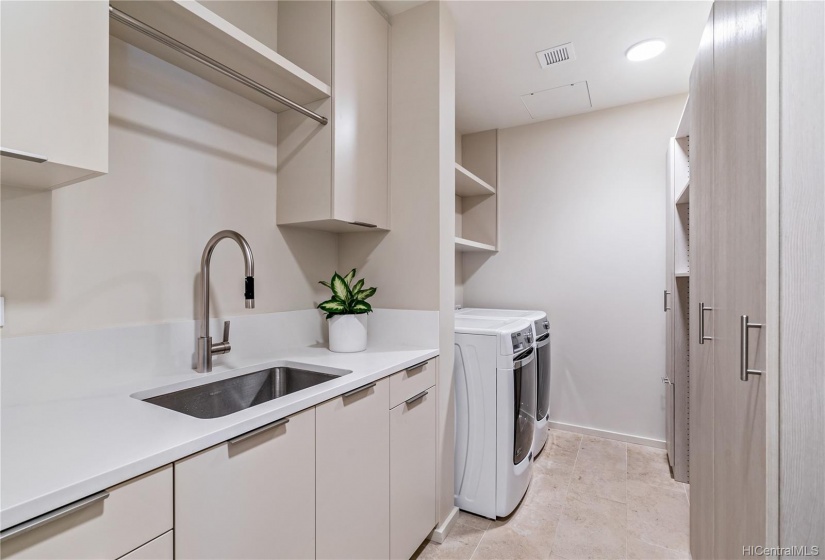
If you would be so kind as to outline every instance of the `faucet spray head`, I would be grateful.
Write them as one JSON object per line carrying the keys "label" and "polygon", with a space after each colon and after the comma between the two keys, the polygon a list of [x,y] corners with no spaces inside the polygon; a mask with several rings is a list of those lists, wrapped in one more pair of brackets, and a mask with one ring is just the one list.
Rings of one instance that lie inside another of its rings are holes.
{"label": "faucet spray head", "polygon": [[255,307],[254,284],[254,276],[246,276],[245,281],[245,309],[252,309]]}

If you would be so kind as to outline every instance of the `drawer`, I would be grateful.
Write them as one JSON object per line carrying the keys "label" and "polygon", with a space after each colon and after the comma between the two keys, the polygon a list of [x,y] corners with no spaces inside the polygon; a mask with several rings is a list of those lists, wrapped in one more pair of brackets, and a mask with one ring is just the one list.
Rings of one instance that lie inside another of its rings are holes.
{"label": "drawer", "polygon": [[[29,530],[3,539],[0,555],[3,559],[110,559],[114,560],[136,549],[173,528],[173,477],[172,466],[168,465],[107,490],[109,497],[95,501]],[[44,515],[44,519],[60,510]]]}
{"label": "drawer", "polygon": [[436,380],[437,359],[435,358],[430,360],[406,369],[390,376],[390,409],[410,398],[419,394],[435,384]]}

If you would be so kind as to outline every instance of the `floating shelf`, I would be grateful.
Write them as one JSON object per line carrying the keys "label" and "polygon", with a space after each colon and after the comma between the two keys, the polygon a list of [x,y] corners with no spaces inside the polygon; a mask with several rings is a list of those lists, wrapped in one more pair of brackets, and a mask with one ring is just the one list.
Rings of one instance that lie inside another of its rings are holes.
{"label": "floating shelf", "polygon": [[[114,8],[228,67],[267,88],[302,106],[331,96],[331,87],[197,2],[184,0],[140,1],[117,0],[110,3]],[[110,34],[187,71],[269,109],[276,113],[288,110],[287,106],[239,82],[234,80],[175,50],[115,20],[110,22]]]}
{"label": "floating shelf", "polygon": [[689,194],[690,184],[689,180],[687,180],[681,191],[678,195],[676,199],[676,204],[685,204],[689,202]]}
{"label": "floating shelf", "polygon": [[688,271],[679,271],[675,272],[675,277],[678,278],[689,278],[690,276],[690,272]]}
{"label": "floating shelf", "polygon": [[496,252],[497,248],[491,245],[456,237],[455,242],[456,251],[463,252]]}
{"label": "floating shelf", "polygon": [[475,175],[457,163],[455,165],[455,194],[462,197],[481,196],[495,195],[495,189]]}

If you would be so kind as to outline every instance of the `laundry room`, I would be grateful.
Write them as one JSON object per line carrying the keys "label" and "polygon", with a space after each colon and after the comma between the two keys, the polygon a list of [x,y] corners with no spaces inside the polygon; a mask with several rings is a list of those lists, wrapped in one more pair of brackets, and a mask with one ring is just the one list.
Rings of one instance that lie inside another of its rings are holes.
{"label": "laundry room", "polygon": [[825,546],[825,150],[825,2],[782,0],[0,0],[0,560],[267,560],[271,559],[648,560],[818,556]]}

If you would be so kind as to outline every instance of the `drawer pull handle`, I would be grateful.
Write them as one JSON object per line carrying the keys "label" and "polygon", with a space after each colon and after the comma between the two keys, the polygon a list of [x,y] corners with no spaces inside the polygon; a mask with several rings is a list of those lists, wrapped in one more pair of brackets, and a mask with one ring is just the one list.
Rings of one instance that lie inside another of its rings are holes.
{"label": "drawer pull handle", "polygon": [[290,419],[288,418],[284,418],[279,420],[256,429],[252,430],[241,435],[235,438],[229,440],[229,444],[236,444],[254,436],[274,428],[284,425],[288,423]]}
{"label": "drawer pull handle", "polygon": [[0,148],[0,156],[8,157],[25,161],[37,163],[43,163],[49,160],[46,157],[41,155],[22,151],[5,148]]}
{"label": "drawer pull handle", "polygon": [[102,491],[50,512],[12,527],[4,531],[0,532],[0,542],[5,540],[22,534],[37,528],[110,497],[108,491]]}
{"label": "drawer pull handle", "polygon": [[428,389],[416,395],[405,401],[405,405],[409,406],[418,401],[422,399],[428,394],[429,390],[430,389]]}
{"label": "drawer pull handle", "polygon": [[369,384],[350,391],[343,394],[342,397],[346,398],[357,394],[367,390],[376,386],[378,382],[373,382]]}
{"label": "drawer pull handle", "polygon": [[410,371],[426,365],[427,364],[429,360],[426,360],[409,367],[404,370],[408,372]]}

